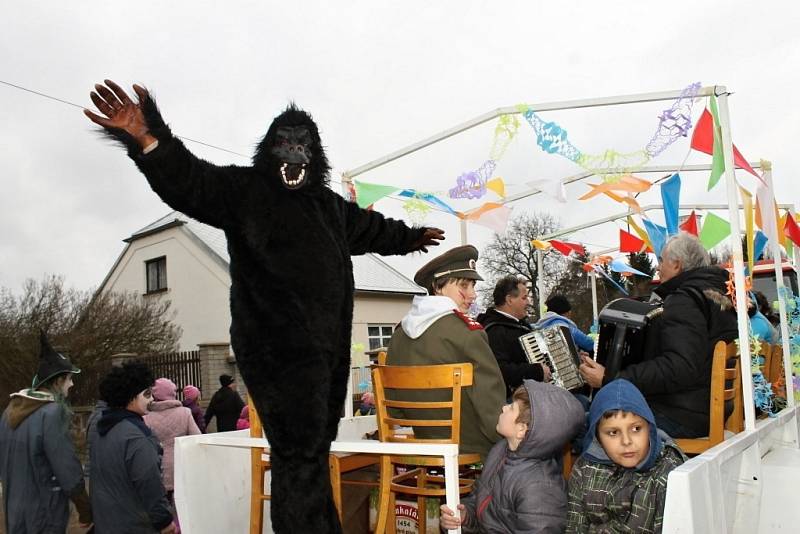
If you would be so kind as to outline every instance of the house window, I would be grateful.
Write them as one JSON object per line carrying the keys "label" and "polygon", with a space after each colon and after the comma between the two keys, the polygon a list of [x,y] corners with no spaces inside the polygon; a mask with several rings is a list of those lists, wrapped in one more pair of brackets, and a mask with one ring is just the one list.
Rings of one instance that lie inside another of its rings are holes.
{"label": "house window", "polygon": [[373,350],[378,348],[387,346],[391,337],[393,329],[393,325],[368,324],[368,336],[369,350]]}
{"label": "house window", "polygon": [[166,256],[150,260],[145,262],[146,274],[146,283],[147,293],[152,293],[167,290],[167,281]]}

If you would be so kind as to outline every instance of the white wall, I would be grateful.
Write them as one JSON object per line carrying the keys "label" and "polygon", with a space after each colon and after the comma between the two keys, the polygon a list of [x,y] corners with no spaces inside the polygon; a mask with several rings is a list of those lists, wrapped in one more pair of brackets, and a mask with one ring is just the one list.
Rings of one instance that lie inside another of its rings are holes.
{"label": "white wall", "polygon": [[381,324],[396,325],[410,311],[413,295],[393,294],[378,294],[357,292],[354,301],[353,327],[352,340],[354,344],[361,343],[368,351],[368,324]]}
{"label": "white wall", "polygon": [[230,279],[227,269],[180,227],[174,227],[150,236],[135,240],[124,254],[104,286],[105,291],[132,291],[142,295],[146,290],[145,261],[166,255],[168,291],[143,297],[172,300],[172,310],[176,312],[174,322],[183,328],[183,335],[180,342],[180,350],[195,350],[200,342],[229,342],[230,313],[229,306],[229,295]]}

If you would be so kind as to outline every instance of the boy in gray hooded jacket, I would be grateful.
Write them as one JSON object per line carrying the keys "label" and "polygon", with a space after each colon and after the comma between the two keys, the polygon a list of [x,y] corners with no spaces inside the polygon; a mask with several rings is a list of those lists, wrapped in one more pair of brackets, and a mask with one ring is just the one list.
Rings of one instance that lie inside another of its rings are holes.
{"label": "boy in gray hooded jacket", "polygon": [[566,525],[567,493],[559,458],[565,444],[574,438],[585,423],[585,413],[580,403],[570,392],[552,385],[526,379],[514,392],[511,403],[503,407],[497,425],[497,432],[505,438],[494,445],[487,457],[482,475],[477,481],[472,493],[458,506],[460,518],[444,504],[441,508],[440,526],[452,530],[460,525],[464,533],[562,533]]}

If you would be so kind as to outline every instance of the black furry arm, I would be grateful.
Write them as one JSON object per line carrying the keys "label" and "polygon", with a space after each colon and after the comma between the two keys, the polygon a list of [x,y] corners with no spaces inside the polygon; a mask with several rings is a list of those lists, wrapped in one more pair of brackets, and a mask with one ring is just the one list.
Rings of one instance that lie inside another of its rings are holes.
{"label": "black furry arm", "polygon": [[128,154],[146,177],[152,188],[169,206],[202,222],[221,228],[233,226],[242,210],[242,201],[246,196],[251,174],[248,168],[231,166],[227,167],[217,166],[196,157],[173,135],[163,119],[154,100],[148,93],[141,101],[140,106],[147,128],[147,133],[158,141],[157,147],[146,155],[142,146],[130,133],[118,128],[104,127],[104,135],[126,147]]}
{"label": "black furry arm", "polygon": [[359,255],[372,252],[384,255],[404,254],[422,249],[421,241],[425,235],[427,228],[410,228],[404,222],[385,217],[379,212],[362,209],[356,204],[343,199],[337,195],[344,211],[349,248],[351,255]]}

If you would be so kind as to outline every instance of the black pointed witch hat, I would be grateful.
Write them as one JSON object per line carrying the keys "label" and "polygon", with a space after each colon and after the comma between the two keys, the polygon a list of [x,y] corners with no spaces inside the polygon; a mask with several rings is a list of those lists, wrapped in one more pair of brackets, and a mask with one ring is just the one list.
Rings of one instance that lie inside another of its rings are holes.
{"label": "black pointed witch hat", "polygon": [[34,377],[31,389],[35,389],[52,378],[58,375],[68,373],[76,374],[81,372],[79,368],[75,367],[67,357],[54,350],[50,344],[44,332],[40,330],[40,349],[39,364],[37,373]]}

